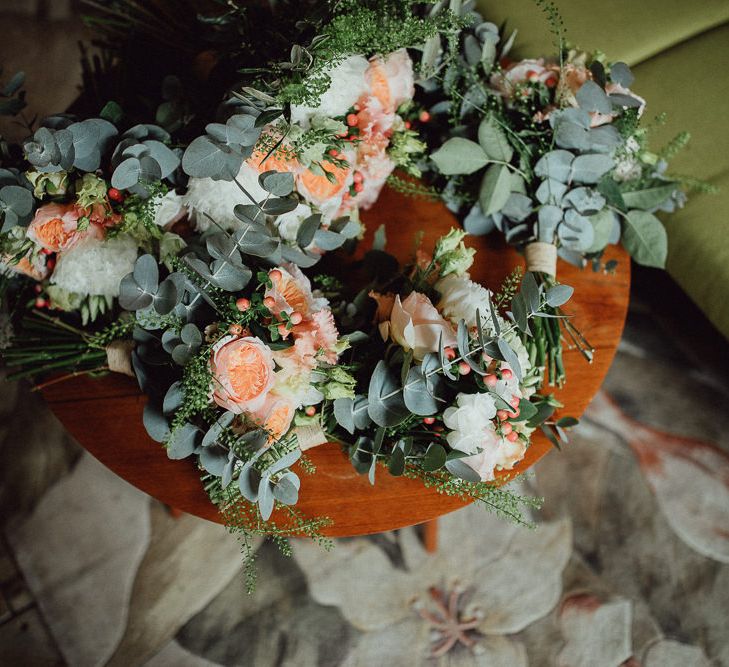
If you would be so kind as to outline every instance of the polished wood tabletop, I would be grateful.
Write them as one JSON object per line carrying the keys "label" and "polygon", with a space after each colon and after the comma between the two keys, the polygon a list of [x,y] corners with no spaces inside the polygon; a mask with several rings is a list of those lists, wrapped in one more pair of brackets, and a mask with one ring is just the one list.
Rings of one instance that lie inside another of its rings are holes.
{"label": "polished wood tabletop", "polygon": [[[162,446],[148,438],[141,421],[145,398],[132,378],[113,374],[96,379],[82,377],[51,385],[43,391],[46,401],[66,428],[88,451],[122,478],[171,507],[214,521],[221,521],[216,507],[212,505],[202,487],[194,460],[169,461]],[[330,517],[333,523],[322,532],[335,537],[375,533],[429,521],[463,506],[464,501],[425,488],[420,481],[392,477],[383,469],[378,469],[376,485],[371,486],[366,476],[358,476],[338,445],[329,443],[306,452],[317,471],[311,476],[300,471],[302,482],[298,508],[307,517]],[[568,380],[564,388],[553,391],[564,406],[557,415],[580,416],[600,387],[612,361],[622,333],[629,299],[630,259],[621,248],[611,247],[604,258],[619,260],[615,274],[596,273],[559,262],[559,281],[575,287],[575,294],[564,310],[573,315],[575,324],[596,349],[594,361],[589,365],[577,350],[564,351]],[[384,224],[388,251],[404,261],[412,255],[418,231],[424,232],[423,249],[431,249],[436,239],[458,223],[442,204],[410,198],[386,189],[377,204],[363,216],[368,232],[359,252],[371,246],[374,230]],[[484,237],[468,237],[467,244],[479,250],[470,277],[496,290],[515,266],[523,265],[523,259],[513,249],[505,247],[499,234]],[[536,432],[524,460],[515,469],[523,472],[554,448],[541,432]]]}

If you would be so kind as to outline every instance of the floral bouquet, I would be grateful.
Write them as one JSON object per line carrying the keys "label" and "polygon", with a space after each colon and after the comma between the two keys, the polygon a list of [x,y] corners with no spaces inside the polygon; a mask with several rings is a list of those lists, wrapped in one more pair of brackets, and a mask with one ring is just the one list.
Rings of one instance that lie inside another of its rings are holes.
{"label": "floral bouquet", "polygon": [[[560,20],[553,5],[546,5],[559,46],[556,58],[513,61],[509,58],[514,36],[504,41],[497,27],[471,11],[472,25],[461,33],[459,57],[442,61],[442,66],[427,83],[421,100],[433,120],[426,126],[431,153],[427,180],[438,187],[449,208],[459,215],[467,232],[479,235],[498,229],[508,242],[523,250],[529,270],[547,287],[556,284],[557,256],[578,266],[591,264],[595,270],[614,270],[615,261],[600,262],[607,245],[621,242],[637,263],[663,268],[667,250],[666,232],[655,212],[673,210],[684,203],[683,180],[666,174],[667,160],[688,141],[688,134],[681,134],[660,153],[651,152],[647,146],[648,130],[640,124],[647,103],[630,89],[634,79],[624,62],[609,63],[602,54],[565,49]],[[538,365],[547,367],[550,383],[563,384],[565,376],[562,360],[562,331],[589,360],[594,350],[568,319],[552,319],[538,324],[529,345],[534,346]]]}
{"label": "floral bouquet", "polygon": [[[367,474],[374,485],[378,462],[387,465],[390,474],[418,478],[442,492],[481,502],[521,522],[520,499],[497,487],[523,457],[534,429],[540,427],[555,441],[574,420],[549,421],[558,404],[553,398],[534,394],[539,378],[518,335],[549,305],[562,305],[571,290],[561,285],[544,291],[528,273],[521,290],[531,306],[526,320],[517,322],[505,309],[517,291],[519,278],[512,278],[497,298],[464,275],[474,256],[462,243],[463,232],[454,231],[439,241],[431,258],[420,252],[416,263],[401,270],[394,258],[377,249],[364,259],[374,278],[353,299],[333,275],[316,275],[313,282],[293,262],[270,266],[278,251],[270,229],[253,219],[237,232],[219,231],[207,236],[204,247],[188,248],[170,274],[148,254],[138,259],[134,271],[122,280],[120,302],[135,315],[133,366],[149,400],[143,416],[149,436],[164,444],[171,459],[195,456],[207,491],[229,525],[247,541],[252,534],[319,536],[327,517],[304,517],[295,508],[302,482],[298,472],[311,468],[302,452],[331,441],[342,444],[356,470]],[[281,198],[293,198],[294,175],[284,173],[275,187]]]}

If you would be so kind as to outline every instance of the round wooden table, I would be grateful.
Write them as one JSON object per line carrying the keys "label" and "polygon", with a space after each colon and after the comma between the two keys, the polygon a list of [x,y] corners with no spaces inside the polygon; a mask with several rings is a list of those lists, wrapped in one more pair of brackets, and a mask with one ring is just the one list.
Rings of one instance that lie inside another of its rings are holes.
{"label": "round wooden table", "polygon": [[[201,485],[199,474],[192,460],[170,461],[163,448],[148,437],[141,422],[145,399],[133,378],[112,374],[98,379],[81,377],[47,387],[43,392],[48,404],[69,432],[95,457],[125,480],[169,506],[214,521],[221,521],[216,507],[211,504]],[[392,477],[379,469],[375,486],[356,473],[338,445],[326,444],[306,452],[317,468],[314,475],[303,474],[298,508],[308,517],[330,517],[333,523],[323,531],[327,536],[338,537],[375,533],[427,522],[465,505],[461,499],[441,495],[416,480]],[[559,414],[579,417],[600,387],[612,361],[623,330],[629,297],[630,261],[624,250],[612,247],[605,258],[619,260],[614,276],[578,269],[560,261],[559,280],[575,288],[575,295],[565,309],[574,315],[577,326],[596,349],[594,363],[588,364],[576,349],[564,351],[568,380],[565,387],[553,391],[565,407]],[[370,246],[375,229],[385,224],[388,251],[404,260],[412,255],[417,231],[424,231],[423,248],[431,249],[436,239],[458,223],[442,204],[406,197],[386,188],[375,207],[363,215],[369,232],[358,253]],[[495,234],[488,237],[469,237],[467,244],[479,250],[471,274],[472,279],[496,289],[515,266],[523,265],[523,259]],[[546,437],[537,431],[524,459],[516,468],[517,472],[526,470],[553,448]]]}

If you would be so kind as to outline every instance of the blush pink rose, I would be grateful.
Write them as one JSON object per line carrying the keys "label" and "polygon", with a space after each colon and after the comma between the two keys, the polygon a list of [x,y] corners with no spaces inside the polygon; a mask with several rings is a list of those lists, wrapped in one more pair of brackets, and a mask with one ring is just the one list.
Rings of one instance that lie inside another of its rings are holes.
{"label": "blush pink rose", "polygon": [[365,77],[373,96],[379,100],[385,113],[392,113],[402,104],[414,97],[414,78],[412,61],[408,54],[406,49],[400,49],[389,54],[385,57],[376,56],[371,59]]}
{"label": "blush pink rose", "polygon": [[491,87],[497,91],[504,98],[510,100],[514,98],[518,88],[525,84],[532,83],[541,83],[550,87],[556,86],[559,79],[558,73],[550,66],[545,65],[544,59],[527,59],[509,65],[500,72],[493,75],[490,80]]}
{"label": "blush pink rose", "polygon": [[67,250],[83,238],[90,237],[104,238],[103,230],[93,223],[89,224],[86,230],[82,231],[78,229],[79,219],[85,215],[84,210],[70,204],[49,203],[39,208],[27,230],[27,236],[41,247],[50,252],[59,252]]}
{"label": "blush pink rose", "polygon": [[444,319],[429,299],[423,293],[413,292],[402,302],[398,294],[395,299],[389,321],[380,324],[380,332],[385,340],[389,337],[400,345],[406,350],[412,350],[414,358],[420,360],[428,353],[437,351],[441,334],[443,347],[456,346],[456,339],[454,330],[451,324]]}
{"label": "blush pink rose", "polygon": [[213,376],[212,398],[218,405],[237,414],[246,413],[252,414],[263,406],[274,381],[274,363],[271,349],[261,340],[255,337],[246,337],[226,336],[216,343],[211,352],[210,368]]}
{"label": "blush pink rose", "polygon": [[269,433],[269,443],[282,437],[288,432],[295,414],[296,408],[291,401],[273,394],[269,394],[261,407],[254,412],[250,414],[251,419]]}
{"label": "blush pink rose", "polygon": [[382,134],[375,134],[366,141],[362,142],[358,149],[358,157],[357,170],[362,178],[362,189],[352,201],[362,209],[368,209],[376,202],[386,181],[396,166],[394,162],[387,152],[389,145],[389,138]]}

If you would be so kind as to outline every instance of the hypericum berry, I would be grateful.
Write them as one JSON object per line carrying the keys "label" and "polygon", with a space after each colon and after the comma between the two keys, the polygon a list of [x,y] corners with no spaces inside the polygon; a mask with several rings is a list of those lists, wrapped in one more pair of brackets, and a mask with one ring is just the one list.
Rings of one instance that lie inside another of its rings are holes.
{"label": "hypericum berry", "polygon": [[44,299],[39,297],[35,301],[35,307],[38,308],[45,308],[48,306],[48,302]]}
{"label": "hypericum berry", "polygon": [[337,157],[339,154],[338,150],[336,149],[330,149],[328,152],[329,155],[333,157]]}
{"label": "hypericum berry", "polygon": [[518,408],[520,404],[520,399],[517,395],[512,395],[512,397],[509,403],[512,407],[513,408]]}
{"label": "hypericum berry", "polygon": [[501,421],[505,421],[509,417],[509,413],[505,410],[498,410],[496,414],[497,418]]}
{"label": "hypericum berry", "polygon": [[276,282],[281,280],[283,276],[282,272],[278,269],[272,269],[269,273],[269,277],[271,281]]}
{"label": "hypericum berry", "polygon": [[508,436],[513,430],[513,429],[512,425],[508,422],[504,422],[501,426],[501,431],[504,436]]}
{"label": "hypericum berry", "polygon": [[507,380],[512,379],[513,375],[512,371],[507,368],[502,370],[501,369],[501,373],[502,379]]}
{"label": "hypericum berry", "polygon": [[435,419],[434,417],[425,417],[424,416],[423,421],[426,425],[430,425],[434,424],[436,420]]}
{"label": "hypericum berry", "polygon": [[314,416],[316,413],[316,408],[313,406],[307,406],[305,410],[305,414],[310,417]]}
{"label": "hypericum berry", "polygon": [[557,81],[556,78],[549,78],[545,83],[545,85],[549,88],[553,88],[557,85]]}
{"label": "hypericum berry", "polygon": [[363,182],[364,178],[361,172],[357,171],[353,173],[353,179],[354,183],[359,183]]}
{"label": "hypericum berry", "polygon": [[231,324],[228,328],[228,332],[233,335],[235,336],[239,336],[242,334],[243,330],[242,326],[238,324]]}
{"label": "hypericum berry", "polygon": [[430,113],[426,111],[421,111],[419,115],[419,120],[424,123],[426,123],[430,121],[431,117]]}
{"label": "hypericum berry", "polygon": [[282,338],[286,338],[289,332],[287,328],[286,324],[279,324],[277,328],[279,334]]}
{"label": "hypericum berry", "polygon": [[361,182],[355,182],[353,186],[356,193],[361,193],[364,189],[364,184]]}
{"label": "hypericum berry", "polygon": [[113,188],[109,188],[108,193],[108,198],[114,201],[119,202],[123,201],[124,196],[121,191],[116,188],[111,187]]}
{"label": "hypericum berry", "polygon": [[412,123],[409,121],[405,121],[404,124],[405,129],[410,130],[412,126]]}
{"label": "hypericum berry", "polygon": [[359,119],[357,115],[353,113],[347,115],[346,120],[348,126],[350,127],[354,127],[358,125]]}
{"label": "hypericum berry", "polygon": [[492,388],[496,386],[498,379],[496,375],[494,374],[489,374],[484,377],[484,384],[488,387]]}
{"label": "hypericum berry", "polygon": [[293,325],[299,325],[303,320],[303,316],[300,312],[296,311],[293,311],[289,317],[290,320]]}
{"label": "hypericum berry", "polygon": [[264,298],[263,302],[264,306],[270,310],[271,309],[275,306],[275,300],[273,297],[269,296]]}
{"label": "hypericum berry", "polygon": [[455,350],[454,351],[452,347],[447,347],[443,349],[445,354],[446,359],[451,360],[455,359],[456,355]]}
{"label": "hypericum berry", "polygon": [[361,108],[359,104],[357,103],[356,102],[353,106],[353,108],[356,112],[360,111]]}
{"label": "hypericum berry", "polygon": [[49,271],[53,271],[56,265],[56,258],[55,256],[51,256],[47,258],[46,263],[46,267]]}
{"label": "hypericum berry", "polygon": [[520,413],[520,409],[516,408],[514,410],[507,413],[510,419],[514,419],[518,417]]}
{"label": "hypericum berry", "polygon": [[471,368],[469,364],[465,361],[461,361],[458,365],[459,374],[464,376],[469,374],[471,372]]}
{"label": "hypericum berry", "polygon": [[514,442],[518,441],[519,437],[519,433],[513,431],[507,435],[506,438],[509,441],[513,443]]}
{"label": "hypericum berry", "polygon": [[242,297],[236,300],[236,308],[241,312],[245,312],[249,309],[251,304],[249,299],[245,298],[246,297]]}

